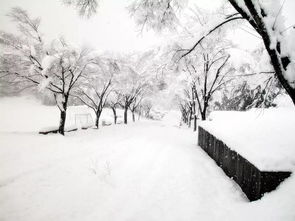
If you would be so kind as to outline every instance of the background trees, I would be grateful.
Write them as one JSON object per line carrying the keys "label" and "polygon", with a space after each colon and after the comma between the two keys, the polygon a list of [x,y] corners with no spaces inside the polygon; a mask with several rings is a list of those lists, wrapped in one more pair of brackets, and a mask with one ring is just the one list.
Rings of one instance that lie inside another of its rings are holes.
{"label": "background trees", "polygon": [[[120,99],[119,100],[119,104],[122,109],[123,107],[124,113],[124,123],[127,124],[128,120],[128,111],[133,103],[137,101],[137,102],[141,100],[140,96],[142,96],[147,85],[143,77],[141,76],[131,68],[129,67],[123,67],[125,68],[121,69],[123,72],[120,76],[119,80],[120,84],[116,89],[116,93],[117,93]],[[134,105],[137,106],[139,105]]]}

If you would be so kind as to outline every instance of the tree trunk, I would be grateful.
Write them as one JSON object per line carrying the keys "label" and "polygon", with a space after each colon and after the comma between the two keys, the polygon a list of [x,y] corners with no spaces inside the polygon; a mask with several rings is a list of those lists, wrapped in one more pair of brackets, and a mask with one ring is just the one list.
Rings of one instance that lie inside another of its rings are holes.
{"label": "tree trunk", "polygon": [[62,109],[60,109],[60,120],[58,132],[63,135],[64,135],[64,132],[66,120],[66,114],[67,108],[68,96],[65,96],[65,99],[63,103],[62,101]]}
{"label": "tree trunk", "polygon": [[127,117],[128,117],[127,113],[128,115],[128,107],[125,106],[124,109],[124,124],[127,124],[128,120]]}
{"label": "tree trunk", "polygon": [[208,107],[208,102],[206,99],[204,102],[204,106],[201,112],[201,118],[202,120],[206,120],[206,116]]}
{"label": "tree trunk", "polygon": [[201,118],[202,120],[206,120],[207,104],[204,104],[204,107],[202,111],[201,112]]}
{"label": "tree trunk", "polygon": [[197,129],[197,115],[195,113],[194,118],[194,127],[193,131],[196,131]]}
{"label": "tree trunk", "polygon": [[136,112],[132,111],[132,119],[134,123],[135,121],[135,113]]}
{"label": "tree trunk", "polygon": [[190,107],[188,119],[188,127],[191,128],[191,124],[192,114],[192,107]]}
{"label": "tree trunk", "polygon": [[117,108],[113,107],[112,108],[114,119],[114,124],[117,124],[117,118],[116,109]]}
{"label": "tree trunk", "polygon": [[60,111],[60,120],[58,132],[63,135],[64,135],[64,131],[66,119],[66,110],[64,111]]}
{"label": "tree trunk", "polygon": [[96,118],[95,125],[98,130],[99,128],[99,120],[101,115],[101,111],[97,111],[96,114]]}
{"label": "tree trunk", "polygon": [[203,111],[201,113],[201,118],[202,120],[206,120],[206,113],[207,112]]}

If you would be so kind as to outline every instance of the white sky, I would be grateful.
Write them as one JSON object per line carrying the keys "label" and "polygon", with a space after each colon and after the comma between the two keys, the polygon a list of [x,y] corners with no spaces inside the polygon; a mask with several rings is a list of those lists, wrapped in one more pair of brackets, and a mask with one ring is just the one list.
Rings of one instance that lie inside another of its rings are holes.
{"label": "white sky", "polygon": [[[0,30],[12,32],[16,29],[5,15],[9,12],[10,8],[16,6],[20,6],[28,11],[34,17],[41,17],[41,31],[48,40],[54,39],[60,36],[64,36],[69,43],[80,46],[84,45],[93,47],[100,51],[128,52],[136,50],[142,50],[165,41],[165,37],[151,32],[146,32],[142,35],[139,34],[138,29],[135,25],[133,20],[129,15],[126,7],[131,0],[101,0],[100,5],[98,9],[98,13],[90,19],[84,19],[78,16],[77,12],[73,8],[62,5],[61,0],[0,0]],[[249,42],[252,42],[252,48],[258,40],[244,31],[235,31],[232,36],[239,36],[235,42],[245,48],[249,48]],[[287,18],[287,25],[295,24],[295,0],[286,0],[283,13]],[[195,0],[196,4],[201,7],[208,9],[212,9],[219,5],[222,0]]]}
{"label": "white sky", "polygon": [[74,8],[62,5],[61,0],[0,0],[0,30],[14,31],[13,25],[5,15],[6,15],[12,6],[20,6],[29,12],[30,15],[34,17],[41,17],[41,30],[47,40],[51,40],[63,35],[68,42],[77,45],[82,45],[91,46],[102,51],[106,50],[120,52],[144,49],[162,40],[161,37],[151,32],[142,35],[138,32],[133,20],[129,15],[127,9],[125,8],[128,4],[128,1],[120,0],[102,0],[98,9],[98,13],[89,19],[83,18],[79,16]]}

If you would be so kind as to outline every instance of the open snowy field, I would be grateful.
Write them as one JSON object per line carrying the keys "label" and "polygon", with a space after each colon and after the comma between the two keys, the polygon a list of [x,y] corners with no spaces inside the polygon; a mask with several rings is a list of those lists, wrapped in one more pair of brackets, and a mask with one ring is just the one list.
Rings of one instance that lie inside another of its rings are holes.
{"label": "open snowy field", "polygon": [[[78,220],[119,221],[130,220],[189,221],[200,220],[295,220],[295,179],[294,175],[281,184],[277,190],[254,202],[248,202],[238,186],[226,176],[210,157],[197,146],[197,135],[190,130],[177,127],[177,120],[172,123],[173,117],[167,116],[163,122],[145,120],[127,125],[115,125],[104,127],[99,130],[90,129],[67,133],[65,137],[54,134],[44,136],[23,128],[19,131],[6,131],[1,125],[0,140],[0,221],[28,221],[53,220],[57,221]],[[28,127],[36,126],[38,119],[33,117],[34,113],[32,110],[26,113],[30,123]],[[11,122],[16,123],[11,115]],[[21,113],[21,107],[17,113]]]}

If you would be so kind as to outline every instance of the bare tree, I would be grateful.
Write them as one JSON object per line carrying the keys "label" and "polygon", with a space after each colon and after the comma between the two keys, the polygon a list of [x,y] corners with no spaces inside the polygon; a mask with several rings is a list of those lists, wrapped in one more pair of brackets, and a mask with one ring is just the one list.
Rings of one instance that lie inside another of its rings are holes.
{"label": "bare tree", "polygon": [[225,50],[225,45],[217,39],[211,38],[213,39],[206,39],[207,41],[197,50],[193,53],[186,57],[183,62],[185,67],[185,70],[188,75],[187,82],[188,80],[188,89],[185,90],[186,96],[190,101],[191,114],[193,114],[195,121],[194,128],[196,128],[196,120],[197,116],[196,106],[197,106],[201,115],[202,120],[205,120],[206,118],[209,106],[215,92],[221,89],[229,82],[234,78],[227,78],[229,74],[233,72],[234,69],[229,66],[228,63],[230,56]]}
{"label": "bare tree", "polygon": [[114,90],[113,89],[110,93],[109,98],[106,104],[106,106],[112,109],[114,120],[114,124],[117,124],[118,115],[117,114],[117,109],[120,105],[120,95]]}
{"label": "bare tree", "polygon": [[125,59],[121,61],[117,64],[118,70],[118,74],[116,78],[115,79],[114,88],[117,98],[118,96],[119,105],[124,111],[124,123],[127,124],[128,120],[128,111],[130,108],[131,104],[143,94],[147,86],[147,83],[144,75],[137,72],[133,67],[136,66],[133,61],[129,59],[125,58]]}
{"label": "bare tree", "polygon": [[124,124],[127,124],[128,122],[128,109],[129,109],[131,104],[136,101],[136,100],[143,92],[145,85],[143,84],[140,84],[133,86],[130,91],[129,91],[125,93],[121,91],[122,92],[119,92],[120,97],[121,97],[119,105],[123,108],[124,112]]}
{"label": "bare tree", "polygon": [[97,57],[93,63],[94,65],[92,68],[91,72],[79,87],[78,92],[76,96],[81,102],[90,108],[94,111],[96,116],[95,125],[98,130],[99,127],[99,120],[104,107],[106,106],[108,97],[112,89],[111,86],[114,73],[113,63],[108,61],[103,61]]}
{"label": "bare tree", "polygon": [[137,96],[131,104],[129,108],[132,114],[132,119],[134,123],[135,121],[135,112],[138,112],[142,101],[143,100],[143,96]]}
{"label": "bare tree", "polygon": [[150,113],[152,109],[153,105],[151,101],[148,99],[144,99],[141,105],[141,109],[143,113],[146,118],[150,118]]}
{"label": "bare tree", "polygon": [[183,122],[189,126],[190,126],[191,118],[191,108],[190,103],[187,99],[180,96],[176,96],[176,99],[178,103],[179,108],[181,113],[182,121]]}

